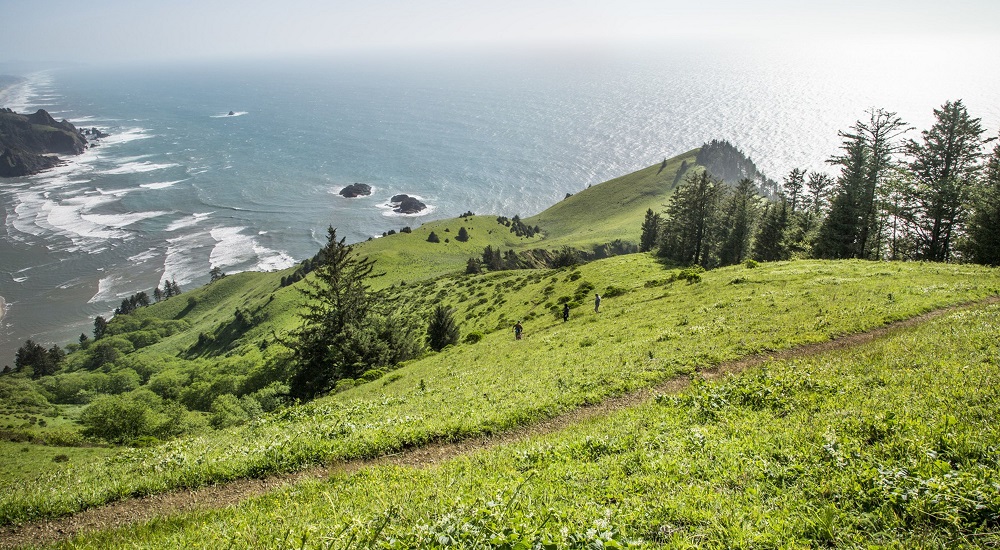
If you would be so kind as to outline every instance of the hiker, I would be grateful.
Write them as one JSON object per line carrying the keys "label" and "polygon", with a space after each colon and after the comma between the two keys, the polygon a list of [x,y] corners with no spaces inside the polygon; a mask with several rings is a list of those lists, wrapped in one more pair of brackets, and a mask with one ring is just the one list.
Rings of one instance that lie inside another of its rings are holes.
{"label": "hiker", "polygon": [[594,303],[595,313],[599,313],[599,310],[601,302],[601,297],[599,294],[595,293],[595,301]]}
{"label": "hiker", "polygon": [[514,326],[513,328],[516,341],[517,340],[521,340],[522,336],[523,328],[520,321],[518,321]]}
{"label": "hiker", "polygon": [[563,314],[563,318],[564,322],[567,322],[569,318],[570,312],[570,308],[568,304],[569,303],[565,304],[564,303]]}

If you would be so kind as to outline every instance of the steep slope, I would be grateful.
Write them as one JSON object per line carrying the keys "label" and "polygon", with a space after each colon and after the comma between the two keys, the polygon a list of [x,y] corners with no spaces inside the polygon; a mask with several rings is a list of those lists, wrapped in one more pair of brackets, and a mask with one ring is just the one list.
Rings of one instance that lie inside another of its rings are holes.
{"label": "steep slope", "polygon": [[546,236],[544,244],[549,247],[567,246],[581,249],[611,242],[617,239],[638,243],[644,213],[650,208],[657,212],[661,212],[666,201],[688,170],[695,169],[695,158],[699,149],[695,149],[644,169],[588,188],[565,199],[526,221],[530,225],[539,225]]}

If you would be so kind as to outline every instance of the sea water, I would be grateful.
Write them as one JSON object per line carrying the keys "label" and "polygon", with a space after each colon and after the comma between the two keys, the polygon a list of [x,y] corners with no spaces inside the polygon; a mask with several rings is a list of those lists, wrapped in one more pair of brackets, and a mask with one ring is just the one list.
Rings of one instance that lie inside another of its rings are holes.
{"label": "sea water", "polygon": [[[207,282],[209,271],[280,270],[313,255],[324,242],[328,225],[355,243],[388,231],[466,212],[531,216],[571,193],[686,151],[712,139],[727,139],[747,153],[765,173],[778,180],[793,167],[829,171],[824,161],[838,150],[839,132],[864,116],[866,107],[886,107],[922,129],[945,100],[961,99],[995,133],[1000,115],[1000,74],[983,51],[940,80],[917,54],[881,64],[836,51],[803,55],[674,49],[669,51],[531,55],[513,52],[472,56],[335,58],[118,67],[89,66],[38,71],[0,96],[0,105],[25,113],[41,108],[82,128],[95,127],[111,135],[62,166],[35,176],[0,181],[0,291],[9,309],[0,326],[0,365],[13,363],[13,352],[25,339],[64,344],[91,330],[94,316],[108,316],[123,298],[174,280],[185,290]],[[386,203],[399,192],[420,197],[429,207],[418,215],[398,215]],[[354,181],[374,187],[370,197],[345,199],[337,192]]]}

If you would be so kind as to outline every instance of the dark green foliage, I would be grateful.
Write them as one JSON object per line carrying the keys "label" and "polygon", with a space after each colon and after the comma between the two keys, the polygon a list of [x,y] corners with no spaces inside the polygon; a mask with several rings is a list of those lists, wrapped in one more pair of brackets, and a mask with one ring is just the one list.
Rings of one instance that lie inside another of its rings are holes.
{"label": "dark green foliage", "polygon": [[805,185],[806,170],[797,168],[793,168],[783,182],[783,186],[784,194],[787,198],[790,204],[791,213],[796,213],[799,202],[802,197],[803,189]]}
{"label": "dark green foliage", "polygon": [[488,245],[484,249],[482,255],[482,265],[491,271],[503,270],[503,257],[500,250]]}
{"label": "dark green foliage", "polygon": [[970,220],[968,231],[968,251],[974,262],[995,266],[1000,265],[1000,145],[996,145],[987,161],[984,181],[980,193],[975,198],[975,210]]}
{"label": "dark green foliage", "polygon": [[706,170],[687,178],[669,199],[660,242],[659,255],[670,261],[684,265],[710,265],[711,251],[718,221],[718,204],[721,193],[721,182],[711,178]]}
{"label": "dark green foliage", "polygon": [[106,331],[107,327],[107,323],[106,319],[102,316],[97,316],[94,321],[94,330],[93,328],[94,339],[97,340],[103,337]]}
{"label": "dark green foliage", "polygon": [[468,274],[478,274],[482,272],[482,267],[480,261],[475,258],[469,258],[467,262],[466,271],[464,271]]}
{"label": "dark green foliage", "polygon": [[427,242],[435,243],[439,243],[440,242],[440,238],[438,236],[435,232],[431,231],[427,238]]}
{"label": "dark green foliage", "polygon": [[541,233],[541,228],[537,225],[533,227],[524,224],[518,214],[509,219],[504,216],[498,216],[496,221],[500,224],[509,227],[511,232],[520,237],[527,237],[529,238]]}
{"label": "dark green foliage", "polygon": [[358,257],[344,239],[337,239],[336,230],[331,227],[328,232],[328,242],[319,255],[319,264],[315,270],[315,279],[308,280],[302,291],[308,301],[301,315],[302,325],[292,334],[293,340],[288,343],[294,354],[295,370],[291,378],[290,388],[293,395],[302,398],[311,398],[331,390],[340,378],[354,378],[372,368],[392,366],[414,356],[419,350],[411,321],[389,310],[387,301],[381,293],[372,291],[366,281],[374,275],[374,262],[365,257]]}
{"label": "dark green foliage", "polygon": [[[696,158],[698,164],[704,167],[715,178],[729,184],[734,184],[743,179],[748,179],[760,182],[760,190],[766,197],[775,197],[778,193],[777,183],[765,177],[757,168],[753,161],[735,146],[724,140],[713,140],[701,146]],[[679,175],[687,168],[686,163],[677,174]]]}
{"label": "dark green foliage", "polygon": [[180,404],[165,402],[158,396],[147,390],[140,390],[132,393],[118,396],[103,396],[96,399],[81,415],[81,422],[85,427],[83,431],[85,436],[99,438],[112,443],[123,444],[131,443],[143,437],[167,437],[180,433],[188,427],[187,413]]}
{"label": "dark green foliage", "polygon": [[901,213],[916,235],[919,257],[933,261],[947,261],[951,259],[954,243],[964,224],[976,181],[981,169],[983,130],[980,119],[970,117],[962,101],[948,101],[939,109],[934,109],[935,123],[931,128],[922,132],[922,141],[910,140],[907,144],[907,152],[911,158],[909,166],[914,182],[905,188],[904,199],[908,205]]}
{"label": "dark green foliage", "polygon": [[648,209],[641,227],[641,233],[639,249],[642,253],[651,251],[656,247],[660,229],[660,216],[651,209]]}
{"label": "dark green foliage", "polygon": [[30,372],[32,378],[36,379],[54,374],[61,366],[65,358],[65,352],[56,344],[47,350],[29,338],[15,353],[15,370],[19,372]]}
{"label": "dark green foliage", "polygon": [[220,267],[216,266],[211,269],[209,273],[210,277],[210,282],[215,282],[227,276]]}
{"label": "dark green foliage", "polygon": [[751,236],[759,215],[759,203],[761,199],[752,180],[745,178],[737,183],[733,191],[729,196],[722,214],[722,222],[720,226],[720,246],[718,254],[718,262],[720,266],[734,265],[740,263],[748,256]]}
{"label": "dark green foliage", "polygon": [[555,268],[570,267],[578,263],[578,256],[575,250],[565,245],[556,256],[553,263]]}
{"label": "dark green foliage", "polygon": [[814,253],[821,258],[848,258],[881,259],[883,254],[885,221],[880,201],[885,191],[885,184],[898,167],[893,155],[900,150],[898,139],[909,128],[896,114],[882,109],[869,110],[869,122],[857,121],[848,132],[841,132],[843,154],[831,158],[829,162],[840,166],[842,171],[828,218],[821,227]]}
{"label": "dark green foliage", "polygon": [[434,309],[428,325],[427,334],[427,342],[429,347],[435,351],[440,351],[449,345],[453,345],[459,343],[460,333],[459,327],[454,318],[454,310],[443,305],[438,304]]}
{"label": "dark green foliage", "polygon": [[789,225],[789,211],[788,202],[782,198],[778,203],[769,205],[765,213],[755,240],[752,252],[753,259],[759,261],[775,261],[789,259],[790,255],[788,246],[786,242],[785,235]]}
{"label": "dark green foliage", "polygon": [[131,313],[137,309],[143,307],[150,305],[150,300],[148,296],[145,292],[139,292],[127,298],[123,299],[120,306],[114,310],[115,315],[126,315]]}
{"label": "dark green foliage", "polygon": [[460,227],[460,228],[456,237],[456,241],[463,242],[467,242],[469,239],[469,234],[466,228],[464,226]]}

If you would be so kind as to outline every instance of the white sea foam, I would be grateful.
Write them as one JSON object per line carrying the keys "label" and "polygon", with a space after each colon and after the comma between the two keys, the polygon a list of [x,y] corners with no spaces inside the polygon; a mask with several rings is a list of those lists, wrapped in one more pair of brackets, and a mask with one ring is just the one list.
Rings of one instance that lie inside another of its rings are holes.
{"label": "white sea foam", "polygon": [[96,303],[110,301],[127,297],[134,293],[133,288],[134,284],[131,279],[127,271],[122,273],[115,273],[101,278],[98,283],[98,289],[94,296],[89,299],[87,303]]}
{"label": "white sea foam", "polygon": [[114,169],[106,170],[101,172],[102,174],[113,175],[127,174],[144,173],[179,166],[174,163],[154,163],[146,161],[147,162],[127,162]]}
{"label": "white sea foam", "polygon": [[22,283],[28,280],[28,276],[24,276],[22,277],[14,277],[13,276],[12,281],[16,283]]}
{"label": "white sea foam", "polygon": [[147,250],[138,254],[132,256],[128,258],[128,262],[132,265],[135,265],[145,263],[152,259],[156,258],[159,252],[159,248],[154,247]]}
{"label": "white sea foam", "polygon": [[180,219],[173,222],[166,227],[164,231],[171,232],[184,228],[191,227],[195,225],[212,214],[214,212],[208,212],[204,213],[195,213],[189,216]]}
{"label": "white sea foam", "polygon": [[254,251],[259,259],[255,270],[264,271],[274,271],[284,269],[292,266],[297,263],[290,255],[282,251],[278,251],[262,246],[258,245],[254,247]]}
{"label": "white sea foam", "polygon": [[188,180],[189,178],[184,179],[171,181],[140,184],[140,188],[153,189],[164,189],[170,187],[174,185]]}
{"label": "white sea foam", "polygon": [[210,269],[208,265],[207,256],[215,241],[207,230],[174,238],[167,239],[168,245],[164,260],[164,267],[160,282],[160,287],[168,280],[176,281],[180,285],[188,284],[202,276],[206,275]]}
{"label": "white sea foam", "polygon": [[81,214],[83,220],[91,222],[97,225],[114,228],[123,228],[143,220],[161,216],[170,213],[166,211],[151,211],[147,212],[138,212],[123,214]]}
{"label": "white sea foam", "polygon": [[211,230],[211,236],[217,243],[210,254],[210,263],[212,267],[226,267],[246,263],[256,258],[253,248],[256,244],[254,237],[242,234],[246,227],[222,227]]}

